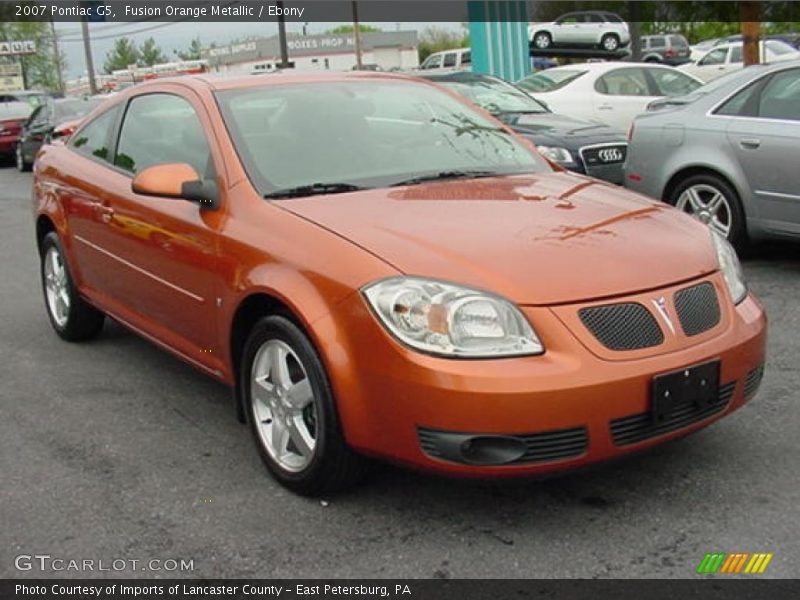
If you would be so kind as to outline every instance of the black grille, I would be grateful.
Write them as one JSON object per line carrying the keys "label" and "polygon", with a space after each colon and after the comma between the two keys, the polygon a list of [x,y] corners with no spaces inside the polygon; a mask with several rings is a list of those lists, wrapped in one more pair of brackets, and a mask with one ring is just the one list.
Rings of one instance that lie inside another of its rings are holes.
{"label": "black grille", "polygon": [[[576,457],[586,453],[588,446],[588,430],[584,427],[569,428],[528,434],[511,434],[502,436],[520,441],[525,444],[526,449],[523,455],[507,464],[521,464],[553,461]],[[419,427],[418,434],[421,447],[428,456],[456,462],[468,462],[463,460],[458,449],[463,443],[471,439],[501,434],[482,434],[460,433],[429,429]]]}
{"label": "black grille", "polygon": [[643,305],[636,303],[624,303],[580,309],[579,315],[583,323],[600,342],[609,349],[619,351],[641,349],[660,345],[664,340],[664,335],[652,315]]}
{"label": "black grille", "polygon": [[627,150],[627,146],[624,144],[620,145],[607,146],[592,148],[584,148],[580,150],[580,154],[583,159],[586,166],[591,167],[613,164],[619,164],[625,161]]}
{"label": "black grille", "polygon": [[709,330],[717,325],[720,320],[720,310],[715,289],[711,283],[705,282],[698,285],[678,291],[674,298],[675,308],[684,332],[688,336],[694,336]]}
{"label": "black grille", "polygon": [[749,372],[746,378],[744,388],[744,396],[748,398],[755,394],[755,393],[759,387],[764,375],[764,366],[763,364]]}
{"label": "black grille", "polygon": [[633,444],[678,430],[705,419],[722,411],[729,402],[734,394],[736,382],[734,381],[720,386],[717,401],[699,409],[693,402],[687,402],[676,406],[672,414],[666,419],[656,424],[653,420],[650,413],[637,414],[612,420],[610,424],[611,431],[615,445],[622,446]]}

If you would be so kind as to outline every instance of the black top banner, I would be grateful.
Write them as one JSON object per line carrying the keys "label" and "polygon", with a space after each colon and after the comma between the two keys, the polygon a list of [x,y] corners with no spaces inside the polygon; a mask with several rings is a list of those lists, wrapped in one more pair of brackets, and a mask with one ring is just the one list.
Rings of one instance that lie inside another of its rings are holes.
{"label": "black top banner", "polygon": [[771,600],[796,599],[800,593],[800,580],[727,579],[710,577],[691,580],[299,580],[236,579],[192,580],[59,579],[0,580],[0,597],[4,600],[81,600],[89,598],[107,600],[267,599],[301,600],[404,600],[505,600],[542,599],[595,600],[599,598],[644,598],[651,600]]}
{"label": "black top banner", "polygon": [[[278,2],[274,0],[56,0],[22,1],[0,0],[0,21],[52,21],[127,22],[147,21],[248,22],[256,21],[273,22],[282,17],[289,22],[347,22],[353,19],[353,3],[349,0],[315,0]],[[800,21],[800,1],[781,0],[757,2],[676,0],[664,2],[626,1],[575,1],[533,0],[527,2],[530,21],[552,21],[567,12],[597,10],[613,12],[629,22],[676,22],[699,21],[736,22],[752,20],[752,16],[743,19],[742,4],[758,5],[758,21],[789,22]],[[364,22],[468,22],[468,0],[358,0],[359,19]],[[491,11],[499,19],[516,11]],[[502,0],[488,0],[477,4],[497,2]]]}

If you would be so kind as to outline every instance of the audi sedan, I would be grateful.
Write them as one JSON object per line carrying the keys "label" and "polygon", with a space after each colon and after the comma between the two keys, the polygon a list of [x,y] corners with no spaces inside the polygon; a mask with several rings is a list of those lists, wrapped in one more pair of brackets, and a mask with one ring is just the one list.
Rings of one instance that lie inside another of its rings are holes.
{"label": "audi sedan", "polygon": [[34,166],[34,207],[45,307],[56,334],[71,342],[97,337],[107,316],[232,388],[239,419],[248,423],[266,468],[283,484],[300,494],[326,494],[359,481],[371,456],[453,476],[508,477],[548,473],[625,455],[698,430],[746,404],[762,378],[766,336],[764,311],[745,283],[734,252],[726,241],[681,211],[598,180],[568,172],[543,159],[528,142],[480,109],[429,82],[397,75],[353,73],[234,79],[184,78],[143,83],[110,99],[90,115],[69,139],[44,146]]}

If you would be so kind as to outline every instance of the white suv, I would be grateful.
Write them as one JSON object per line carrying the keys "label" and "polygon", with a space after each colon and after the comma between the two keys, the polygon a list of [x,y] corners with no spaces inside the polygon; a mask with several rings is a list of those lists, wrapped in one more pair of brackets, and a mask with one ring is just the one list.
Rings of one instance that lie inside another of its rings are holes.
{"label": "white suv", "polygon": [[630,36],[627,23],[619,16],[606,11],[569,12],[551,23],[536,23],[529,25],[528,31],[531,48],[540,51],[556,47],[580,48],[585,47],[597,47],[608,52],[614,52],[630,43]]}

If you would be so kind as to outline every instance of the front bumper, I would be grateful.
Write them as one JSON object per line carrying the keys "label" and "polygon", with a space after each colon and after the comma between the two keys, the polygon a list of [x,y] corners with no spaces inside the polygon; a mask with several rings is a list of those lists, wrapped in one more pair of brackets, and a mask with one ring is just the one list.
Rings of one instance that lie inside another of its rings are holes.
{"label": "front bumper", "polygon": [[[486,360],[452,360],[420,354],[401,346],[378,324],[357,293],[342,306],[341,323],[331,315],[315,323],[315,333],[334,388],[347,443],[364,453],[423,469],[462,476],[501,477],[543,474],[615,458],[693,432],[738,409],[754,395],[765,359],[766,317],[758,301],[751,295],[735,307],[725,300],[720,326],[696,339],[676,341],[661,353],[652,350],[615,353],[598,349],[563,319],[564,308],[524,307],[548,351],[542,356]],[[687,407],[675,411],[676,418],[656,428],[649,419],[650,393],[653,376],[709,361],[721,361],[719,400],[696,415]],[[505,464],[498,467],[485,459],[499,452]],[[718,274],[709,279],[721,287]]]}

